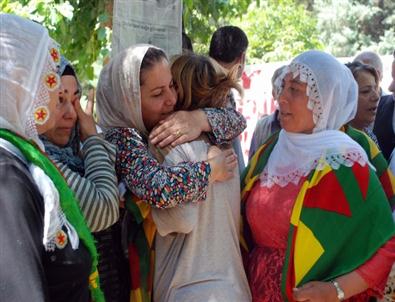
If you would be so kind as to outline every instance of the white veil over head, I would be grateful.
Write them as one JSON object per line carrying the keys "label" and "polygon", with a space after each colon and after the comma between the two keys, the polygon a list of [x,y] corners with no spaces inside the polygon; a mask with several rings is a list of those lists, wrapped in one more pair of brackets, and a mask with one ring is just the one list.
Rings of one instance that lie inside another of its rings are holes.
{"label": "white veil over head", "polygon": [[57,65],[60,59],[57,47],[53,40],[49,37],[47,29],[39,24],[17,16],[9,14],[0,14],[0,21],[0,128],[4,128],[12,131],[28,139],[32,139],[42,148],[44,147],[38,137],[34,115],[34,110],[39,107],[47,105],[50,99],[48,91],[57,87],[50,87],[45,83],[46,77],[50,72],[56,79],[57,85],[61,84],[56,72]]}
{"label": "white veil over head", "polygon": [[149,48],[158,48],[152,45],[146,44],[139,44],[130,47],[118,54],[105,66],[101,72],[98,84],[96,97],[97,103],[98,124],[105,130],[117,127],[134,128],[138,130],[142,135],[147,136],[148,132],[144,124],[142,116],[141,103],[140,78],[140,71],[142,62]]}
{"label": "white veil over head", "polygon": [[316,125],[313,132],[318,132],[324,130],[337,130],[342,126],[354,118],[357,111],[358,101],[358,86],[352,74],[348,68],[331,55],[321,51],[311,50],[301,54],[294,59],[289,66],[289,71],[292,72],[294,77],[299,76],[301,81],[307,82],[307,94],[309,98],[308,108],[312,110],[314,121]]}
{"label": "white veil over head", "polygon": [[290,72],[294,78],[299,77],[300,81],[307,83],[306,92],[308,99],[308,107],[312,112],[315,125],[312,134],[291,133],[281,129],[278,140],[270,156],[267,164],[261,176],[261,185],[270,187],[274,184],[284,186],[291,182],[297,184],[301,178],[306,176],[314,169],[322,169],[328,164],[334,169],[338,169],[341,165],[350,166],[357,162],[361,165],[368,163],[367,155],[361,146],[344,133],[338,130],[355,117],[358,104],[358,86],[353,76],[348,68],[331,55],[321,51],[311,50],[303,53],[298,56],[287,66],[279,77],[275,84],[281,93],[283,77]]}
{"label": "white veil over head", "polygon": [[[27,139],[33,139],[43,151],[44,147],[38,136],[36,124],[41,118],[35,117],[35,110],[47,105],[50,100],[49,91],[53,91],[60,86],[60,78],[56,73],[60,58],[56,43],[49,37],[47,29],[36,23],[11,14],[0,14],[0,128],[7,129],[16,133]],[[32,163],[28,163],[30,172],[43,198],[44,208],[44,218],[43,245],[47,251],[53,251],[56,246],[56,236],[63,226],[66,228],[69,240],[73,249],[78,249],[79,239],[77,232],[67,219],[59,203],[59,193],[49,176],[39,167]],[[22,153],[8,141],[2,140],[2,147],[23,159]]]}

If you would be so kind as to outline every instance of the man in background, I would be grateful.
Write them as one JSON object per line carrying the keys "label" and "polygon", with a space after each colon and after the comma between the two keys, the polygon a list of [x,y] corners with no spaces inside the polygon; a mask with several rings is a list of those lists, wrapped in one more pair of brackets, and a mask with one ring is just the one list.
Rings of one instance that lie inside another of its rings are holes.
{"label": "man in background", "polygon": [[379,146],[384,156],[389,162],[390,156],[393,151],[395,147],[395,114],[394,110],[395,96],[395,49],[393,53],[392,72],[392,81],[387,89],[393,94],[384,96],[383,95],[380,99],[375,121],[373,131],[376,136],[378,140]]}
{"label": "man in background", "polygon": [[[235,26],[224,26],[219,28],[213,33],[210,44],[209,52],[209,56],[214,59],[223,67],[227,70],[231,70],[233,68],[238,68],[237,74],[240,79],[244,70],[246,57],[246,53],[248,46],[248,39],[243,30]],[[238,157],[239,168],[240,174],[244,170],[245,166],[240,140],[238,137],[233,142],[233,147]],[[231,102],[232,106],[236,107],[234,95],[232,93],[231,98]]]}
{"label": "man in background", "polygon": [[192,53],[194,52],[192,42],[188,35],[184,32],[182,32],[182,52],[183,54],[188,53]]}
{"label": "man in background", "polygon": [[376,71],[378,75],[380,91],[379,92],[380,96],[384,96],[383,90],[380,85],[383,78],[383,64],[381,59],[378,54],[372,51],[363,51],[354,58],[354,62],[357,61],[361,62],[361,63],[369,65],[373,67]]}
{"label": "man in background", "polygon": [[246,53],[248,46],[248,39],[246,35],[243,30],[238,27],[234,26],[224,26],[219,28],[213,33],[210,44],[209,52],[209,56],[217,61],[220,65],[228,70],[238,65],[238,74],[240,78],[244,70],[245,63],[246,57]]}

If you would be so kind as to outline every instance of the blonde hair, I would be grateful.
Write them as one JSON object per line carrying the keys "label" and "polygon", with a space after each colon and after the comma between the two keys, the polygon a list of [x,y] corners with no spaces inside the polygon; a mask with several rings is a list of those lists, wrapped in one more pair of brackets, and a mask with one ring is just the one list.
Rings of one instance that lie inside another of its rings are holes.
{"label": "blonde hair", "polygon": [[177,90],[178,98],[176,110],[192,110],[207,107],[215,107],[213,108],[225,107],[229,99],[231,89],[234,88],[242,94],[242,90],[237,81],[237,69],[233,69],[228,72],[212,59],[204,56],[189,53],[181,55],[175,58],[171,65],[171,70],[174,82]]}

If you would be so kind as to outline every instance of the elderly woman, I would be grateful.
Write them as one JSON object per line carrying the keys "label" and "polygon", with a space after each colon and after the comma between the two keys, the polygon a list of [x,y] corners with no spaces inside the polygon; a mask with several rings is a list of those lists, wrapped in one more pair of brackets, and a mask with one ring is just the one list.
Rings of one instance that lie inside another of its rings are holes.
{"label": "elderly woman", "polygon": [[279,102],[282,130],[259,149],[254,156],[244,176],[242,197],[244,202],[245,216],[249,227],[244,232],[251,245],[248,263],[248,276],[254,301],[334,301],[352,298],[353,301],[367,301],[368,294],[380,295],[395,258],[394,225],[387,197],[363,149],[347,135],[337,129],[354,118],[357,108],[357,86],[350,71],[330,55],[319,51],[308,51],[295,58],[290,64],[283,78]]}
{"label": "elderly woman", "polygon": [[58,72],[61,77],[62,89],[61,99],[56,117],[55,126],[39,137],[43,142],[47,153],[63,174],[69,186],[73,191],[86,220],[88,226],[94,234],[99,255],[99,263],[98,268],[100,276],[101,287],[104,292],[107,302],[124,300],[128,293],[125,286],[126,272],[120,237],[120,228],[117,222],[119,218],[119,204],[117,179],[115,169],[116,148],[98,135],[95,122],[92,115],[93,107],[93,100],[88,100],[86,113],[81,109],[80,102],[81,89],[75,71],[68,61],[62,55],[60,67]]}
{"label": "elderly woman", "polygon": [[[126,206],[133,218],[129,220],[130,226],[126,229],[134,231],[128,238],[130,243],[128,249],[131,266],[131,277],[132,300],[150,301],[152,281],[152,265],[150,253],[155,233],[155,229],[150,212],[150,206],[163,209],[173,207],[179,204],[206,199],[209,181],[225,180],[233,176],[234,167],[238,163],[232,150],[224,151],[215,156],[208,156],[208,159],[195,162],[184,162],[172,167],[161,165],[150,153],[148,147],[148,134],[158,123],[173,114],[176,102],[176,93],[166,54],[162,50],[150,45],[138,45],[129,48],[117,55],[102,69],[97,90],[97,109],[99,124],[105,131],[106,138],[118,147],[116,166],[118,178],[126,187]],[[194,133],[193,139],[200,135],[201,131],[212,131],[215,137],[222,141],[236,137],[244,128],[245,120],[232,109],[209,109],[205,111],[197,110],[190,113],[190,119],[195,121],[192,128],[175,128],[170,140],[184,139]],[[233,130],[231,134],[227,133],[229,129]]]}
{"label": "elderly woman", "polygon": [[99,286],[98,274],[96,269],[97,255],[93,239],[72,193],[60,172],[43,152],[44,147],[38,136],[54,126],[57,109],[61,102],[59,95],[60,79],[56,72],[60,57],[57,47],[49,37],[47,30],[40,25],[13,15],[0,14],[0,75],[1,106],[0,115],[0,219],[0,301],[78,301],[82,302],[97,301],[104,301]]}
{"label": "elderly woman", "polygon": [[373,126],[377,110],[380,97],[379,92],[379,78],[375,69],[371,66],[356,61],[356,62],[345,64],[351,71],[358,85],[358,108],[355,117],[350,121],[350,125],[359,130],[363,131],[378,145],[377,139],[373,132]]}
{"label": "elderly woman", "polygon": [[[155,262],[154,301],[158,302],[175,301],[210,301],[245,302],[252,301],[247,280],[243,267],[239,243],[240,215],[240,187],[239,174],[235,173],[234,177],[227,181],[210,183],[207,198],[203,203],[189,203],[182,207],[176,207],[164,210],[158,209],[153,209],[153,216],[158,232],[155,243]],[[237,83],[237,68],[229,75],[215,61],[203,56],[187,54],[175,59],[171,66],[172,75],[177,88],[178,98],[176,108],[180,110],[193,110],[206,107],[219,108],[225,108],[229,103],[229,96],[232,88],[241,90]],[[211,143],[204,134],[195,140],[175,147],[165,151],[164,164],[170,166],[183,162],[205,160]]]}

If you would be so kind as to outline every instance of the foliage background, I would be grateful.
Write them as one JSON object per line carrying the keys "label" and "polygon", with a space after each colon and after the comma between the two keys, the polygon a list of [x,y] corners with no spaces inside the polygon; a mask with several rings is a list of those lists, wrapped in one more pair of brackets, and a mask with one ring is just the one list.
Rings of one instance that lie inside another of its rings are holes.
{"label": "foliage background", "polygon": [[[326,50],[337,56],[353,56],[360,50],[369,48],[383,55],[392,53],[395,46],[395,1],[390,0],[227,0],[183,0],[183,20],[184,30],[191,38],[196,52],[206,53],[212,33],[220,26],[230,24],[239,26],[247,33],[250,43],[248,51],[248,63],[257,63],[286,60],[305,50],[313,48]],[[84,85],[95,85],[99,72],[111,49],[112,0],[0,0],[0,11],[21,15],[39,22],[48,28],[52,37],[60,43],[62,52],[74,65]]]}

